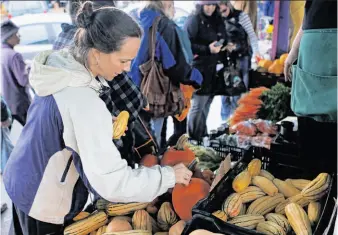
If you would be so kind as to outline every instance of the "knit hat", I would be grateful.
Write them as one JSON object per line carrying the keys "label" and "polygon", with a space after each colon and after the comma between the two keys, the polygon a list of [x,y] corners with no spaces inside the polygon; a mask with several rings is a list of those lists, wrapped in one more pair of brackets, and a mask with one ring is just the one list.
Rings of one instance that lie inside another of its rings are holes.
{"label": "knit hat", "polygon": [[5,41],[13,35],[17,33],[19,29],[12,21],[8,20],[1,23],[1,39],[2,43],[7,42]]}
{"label": "knit hat", "polygon": [[200,5],[202,5],[215,4],[219,4],[220,2],[221,1],[209,0],[200,0],[195,2]]}

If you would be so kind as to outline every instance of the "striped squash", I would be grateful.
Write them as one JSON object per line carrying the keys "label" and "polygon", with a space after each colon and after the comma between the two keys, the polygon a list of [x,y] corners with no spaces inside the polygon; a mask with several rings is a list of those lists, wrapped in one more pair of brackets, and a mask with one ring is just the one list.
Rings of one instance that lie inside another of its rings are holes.
{"label": "striped squash", "polygon": [[229,221],[228,223],[241,227],[249,229],[255,229],[258,223],[263,222],[264,222],[264,217],[260,215],[255,215],[248,214],[244,215],[238,216]]}
{"label": "striped squash", "polygon": [[106,206],[106,211],[109,216],[114,216],[127,215],[132,213],[137,210],[141,210],[146,208],[147,207],[149,203],[125,203],[127,204],[119,203],[116,204],[110,203]]}
{"label": "striped squash", "polygon": [[222,210],[230,217],[232,218],[238,216],[243,206],[242,200],[240,194],[236,193],[233,193],[226,199],[222,206]]}
{"label": "striped squash", "polygon": [[103,234],[106,235],[152,235],[152,233],[150,231],[146,230],[129,230],[131,231],[117,232],[110,232]]}
{"label": "striped squash", "polygon": [[94,231],[107,224],[108,220],[108,218],[105,212],[101,211],[98,211],[93,213],[89,216],[70,225],[66,227],[64,231],[64,235],[85,235],[89,234]]}
{"label": "striped squash", "polygon": [[148,230],[152,232],[152,223],[149,213],[144,210],[139,210],[134,213],[132,220],[133,229],[136,230]]}
{"label": "striped squash", "polygon": [[258,187],[254,186],[250,186],[243,191],[239,193],[241,197],[243,203],[247,203],[255,200],[266,195],[263,191],[263,190]]}
{"label": "striped squash", "polygon": [[285,208],[286,215],[289,222],[290,222],[291,226],[296,234],[299,235],[312,235],[312,231],[310,221],[307,214],[303,208],[299,205],[295,203],[289,203]]}
{"label": "striped squash", "polygon": [[284,196],[282,194],[278,193],[277,195],[273,196],[265,196],[260,198],[256,200],[252,203],[251,204],[247,210],[247,214],[264,215],[274,210],[278,204],[279,204],[285,200]]}

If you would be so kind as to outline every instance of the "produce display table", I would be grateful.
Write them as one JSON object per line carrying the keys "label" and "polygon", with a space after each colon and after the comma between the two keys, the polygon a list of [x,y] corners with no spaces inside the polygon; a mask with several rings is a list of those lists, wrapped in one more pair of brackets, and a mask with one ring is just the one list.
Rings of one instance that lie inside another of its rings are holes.
{"label": "produce display table", "polygon": [[[214,215],[213,212],[219,210],[227,197],[233,193],[232,184],[233,180],[239,173],[244,171],[247,167],[249,162],[254,158],[262,160],[262,168],[272,173],[277,178],[283,180],[287,178],[300,179],[306,179],[310,180],[315,178],[320,173],[325,171],[325,169],[318,169],[314,162],[306,163],[296,156],[288,156],[278,155],[274,150],[270,150],[259,148],[252,148],[251,156],[247,154],[227,173],[206,199],[204,199],[197,203],[193,209],[194,218],[188,222],[182,234],[187,235],[191,232],[198,229],[204,229],[215,233],[219,233],[229,235],[263,235],[255,230],[249,230],[223,221]],[[337,176],[336,172],[328,172],[332,180],[330,182],[327,193],[320,201],[322,208],[322,212],[318,223],[314,224],[312,227],[313,234],[317,235],[328,234],[333,234],[334,225],[334,221],[336,214],[334,211],[335,200],[334,199],[337,195]],[[295,234],[289,231],[288,235]]]}

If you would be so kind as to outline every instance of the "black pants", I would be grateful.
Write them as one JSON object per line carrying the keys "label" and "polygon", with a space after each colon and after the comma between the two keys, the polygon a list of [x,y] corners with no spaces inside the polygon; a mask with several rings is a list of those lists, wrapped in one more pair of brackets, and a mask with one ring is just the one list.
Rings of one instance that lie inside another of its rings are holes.
{"label": "black pants", "polygon": [[161,148],[166,148],[169,146],[175,146],[178,140],[183,134],[187,133],[187,118],[182,121],[183,122],[178,121],[175,117],[171,117],[173,118],[174,130],[174,132],[172,136],[166,142],[167,124],[167,118],[164,119],[164,121],[161,133]]}
{"label": "black pants", "polygon": [[12,212],[13,214],[13,220],[12,225],[10,229],[9,235],[62,235],[63,233],[63,225],[59,225],[42,222],[30,217],[21,211],[13,204]]}
{"label": "black pants", "polygon": [[305,162],[308,160],[315,162],[316,166],[320,167],[322,169],[326,169],[332,171],[336,171],[337,165],[337,123],[332,123],[318,122],[310,118],[302,117],[298,117],[299,141],[299,152],[300,156]]}

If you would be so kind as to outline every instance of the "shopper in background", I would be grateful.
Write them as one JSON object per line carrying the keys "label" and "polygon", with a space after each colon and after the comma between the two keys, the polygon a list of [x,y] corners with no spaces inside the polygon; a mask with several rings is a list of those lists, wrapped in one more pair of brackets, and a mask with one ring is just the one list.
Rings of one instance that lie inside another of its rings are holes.
{"label": "shopper in background", "polygon": [[79,7],[81,3],[81,0],[70,0],[67,5],[67,11],[69,14],[71,18],[72,24],[64,23],[61,24],[61,28],[62,30],[60,34],[58,36],[53,45],[53,50],[59,50],[64,48],[68,48],[74,41],[74,36],[77,30],[76,22],[76,15]]}
{"label": "shopper in background", "polygon": [[[229,1],[222,1],[219,5],[221,14],[224,20],[228,42],[235,45],[235,49],[227,54],[226,58],[227,57],[236,64],[236,66],[240,71],[242,78],[247,89],[248,89],[249,85],[249,77],[250,61],[253,54],[255,57],[259,56],[258,40],[248,14],[243,11],[235,9]],[[223,121],[227,120],[237,107],[237,102],[240,96],[223,96],[222,101],[221,116]]]}
{"label": "shopper in background", "polygon": [[[166,149],[168,147],[176,145],[176,144],[178,140],[182,135],[187,133],[187,118],[184,118],[184,120],[178,120],[177,117],[172,117],[174,129],[173,134],[167,139],[167,117],[164,121],[162,130],[161,135],[161,148]],[[194,56],[192,51],[191,44],[188,33],[180,27],[176,25],[175,29],[179,39],[183,52],[185,56],[185,59],[188,64],[192,65],[193,63]],[[192,88],[190,87],[184,86],[182,90],[188,90]],[[191,95],[185,95],[183,96],[188,97]],[[189,101],[185,101],[186,103],[190,101],[189,97]]]}
{"label": "shopper in background", "polygon": [[20,43],[20,38],[18,34],[19,29],[12,21],[8,20],[9,21],[4,21],[1,25],[1,39],[2,43],[1,62],[2,69],[1,74],[1,88],[2,94],[8,105],[14,119],[18,121],[23,127],[26,123],[27,113],[31,102],[31,98],[29,94],[28,68],[23,59],[22,55],[14,50],[14,47]]}
{"label": "shopper in background", "polygon": [[[140,15],[140,19],[144,34],[142,38],[141,46],[135,59],[132,64],[130,75],[136,85],[141,86],[143,79],[140,69],[140,65],[144,64],[150,59],[149,44],[150,37],[149,35],[149,31],[157,17],[161,17],[157,28],[155,56],[156,59],[162,66],[164,74],[169,78],[168,84],[164,84],[163,90],[167,91],[175,86],[179,91],[180,84],[192,85],[193,86],[198,87],[202,80],[202,76],[199,71],[195,69],[188,63],[187,63],[177,30],[177,26],[172,19],[174,16],[174,1],[145,1],[144,9],[141,10]],[[153,117],[152,120],[153,130],[159,146],[161,142],[161,134],[164,118],[169,116],[165,112],[159,117]]]}
{"label": "shopper in background", "polygon": [[216,67],[220,57],[218,55],[223,45],[215,45],[219,40],[223,39],[225,45],[226,43],[225,25],[219,13],[218,5],[219,1],[199,1],[196,5],[196,10],[187,20],[184,27],[188,32],[192,47],[192,51],[195,56],[193,63],[193,66],[201,72],[203,76],[203,81],[201,89],[195,92],[192,101],[192,106],[188,115],[188,133],[191,138],[199,140],[207,134],[207,128],[206,121],[209,113],[210,107],[214,97],[214,92],[217,88]]}
{"label": "shopper in background", "polygon": [[287,80],[292,80],[291,108],[298,117],[298,123],[300,142],[300,151],[301,157],[305,159],[314,160],[319,167],[325,167],[326,170],[336,170],[337,164],[337,1],[312,0],[305,3],[305,13],[303,22],[293,43],[290,53],[285,62],[285,67],[284,72]]}
{"label": "shopper in background", "polygon": [[257,33],[257,7],[258,9],[257,1],[255,0],[244,1],[240,0],[233,0],[235,1],[230,1],[232,5],[233,5],[235,9],[245,12],[249,17],[252,24],[255,32]]}
{"label": "shopper in background", "polygon": [[176,183],[189,184],[192,173],[182,163],[172,168],[156,166],[151,168],[141,167],[135,170],[130,168],[112,143],[112,121],[111,114],[100,97],[108,87],[107,82],[125,70],[129,70],[130,62],[136,55],[139,48],[142,31],[139,26],[129,15],[118,9],[109,7],[93,10],[93,2],[86,2],[81,6],[77,19],[78,28],[74,43],[70,50],[46,51],[36,56],[33,62],[30,81],[37,94],[30,109],[28,120],[29,125],[25,126],[7,164],[3,177],[5,188],[13,203],[13,217],[14,233],[28,235],[61,234],[64,228],[84,207],[88,198],[88,190],[112,202],[149,202],[164,193]]}

